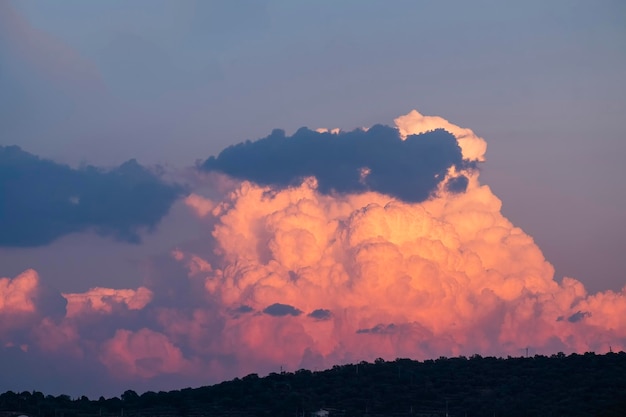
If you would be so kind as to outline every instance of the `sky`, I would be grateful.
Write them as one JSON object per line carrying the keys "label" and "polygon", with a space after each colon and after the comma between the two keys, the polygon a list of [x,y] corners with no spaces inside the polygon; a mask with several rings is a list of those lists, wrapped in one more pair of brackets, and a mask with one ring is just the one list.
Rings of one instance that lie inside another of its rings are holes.
{"label": "sky", "polygon": [[424,2],[243,0],[239,1],[4,1],[0,2],[0,320],[0,390],[39,390],[52,394],[120,395],[128,386],[139,391],[195,386],[256,372],[319,367],[379,357],[433,357],[463,354],[519,354],[527,345],[538,354],[626,347],[623,252],[626,247],[626,144],[622,122],[626,107],[626,7],[620,1]]}

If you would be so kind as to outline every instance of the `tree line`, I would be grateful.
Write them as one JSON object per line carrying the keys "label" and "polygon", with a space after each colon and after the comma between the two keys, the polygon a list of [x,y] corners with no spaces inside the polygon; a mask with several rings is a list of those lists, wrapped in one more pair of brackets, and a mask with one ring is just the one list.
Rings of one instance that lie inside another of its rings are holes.
{"label": "tree line", "polygon": [[6,392],[0,395],[0,415],[22,414],[45,417],[138,416],[259,416],[309,416],[313,415],[344,416],[508,416],[512,417],[541,416],[626,416],[626,352],[601,354],[590,353],[567,355],[560,353],[551,356],[513,357],[504,358],[475,356],[418,361],[408,359],[382,360],[334,366],[330,369],[318,372],[302,369],[295,372],[272,373],[264,377],[254,374],[210,386],[163,392],[146,392],[141,395],[129,389],[118,397],[91,400],[85,396],[73,399],[66,395],[52,396],[37,392]]}

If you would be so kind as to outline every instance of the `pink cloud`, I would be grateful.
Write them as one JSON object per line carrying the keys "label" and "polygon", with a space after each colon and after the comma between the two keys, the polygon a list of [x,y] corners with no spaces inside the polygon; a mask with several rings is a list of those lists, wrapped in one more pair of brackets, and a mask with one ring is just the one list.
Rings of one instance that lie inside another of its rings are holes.
{"label": "pink cloud", "polygon": [[136,376],[147,378],[162,374],[176,373],[191,369],[189,363],[185,360],[181,351],[164,334],[145,328],[135,332],[123,329],[116,331],[114,337],[103,344],[100,360],[107,366],[113,375],[120,376]]}
{"label": "pink cloud", "polygon": [[[340,195],[319,193],[315,178],[306,179],[299,185],[277,191],[245,181],[227,189],[222,197],[193,195],[185,200],[194,215],[204,218],[205,238],[172,249],[168,263],[161,260],[150,269],[143,286],[135,289],[94,288],[86,292],[62,294],[67,301],[66,314],[56,318],[43,313],[38,274],[31,269],[14,278],[0,278],[0,335],[7,334],[2,341],[47,355],[71,354],[106,368],[109,376],[142,386],[161,377],[195,379],[208,374],[215,380],[283,368],[320,367],[377,358],[410,357],[420,359],[448,355],[475,354],[516,355],[528,345],[537,353],[603,351],[626,348],[626,290],[589,295],[581,283],[572,278],[555,281],[554,270],[532,238],[502,215],[501,203],[488,186],[480,184],[478,171],[468,171],[469,184],[465,193],[449,193],[442,187],[433,198],[421,203],[406,203],[376,192]],[[1,327],[20,315],[28,318],[28,331],[16,336]]]}
{"label": "pink cloud", "polygon": [[35,300],[39,283],[39,277],[35,270],[30,269],[22,273],[13,279],[9,278],[0,278],[0,314],[35,313],[36,309]]}

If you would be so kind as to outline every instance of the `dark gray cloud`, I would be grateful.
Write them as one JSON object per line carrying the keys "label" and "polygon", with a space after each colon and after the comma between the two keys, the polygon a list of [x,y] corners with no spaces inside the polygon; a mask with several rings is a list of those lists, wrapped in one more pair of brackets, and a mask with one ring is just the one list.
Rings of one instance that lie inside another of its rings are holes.
{"label": "dark gray cloud", "polygon": [[464,192],[467,188],[469,181],[467,177],[463,175],[457,176],[459,177],[450,178],[446,184],[447,190],[454,193],[459,193]]}
{"label": "dark gray cloud", "polygon": [[329,320],[332,316],[332,314],[330,310],[326,309],[317,309],[308,314],[308,317],[310,317],[320,321]]}
{"label": "dark gray cloud", "polygon": [[585,312],[578,310],[580,311],[578,311],[570,316],[567,320],[572,323],[574,323],[578,322],[591,315],[589,312]]}
{"label": "dark gray cloud", "polygon": [[112,236],[117,239],[135,243],[140,242],[140,230],[152,230],[168,211],[171,205],[184,191],[181,187],[165,183],[157,176],[132,159],[116,168],[108,171],[91,166],[78,169],[39,158],[15,146],[0,147],[0,246],[34,246],[45,245],[66,234],[88,230],[93,230],[104,236]]}
{"label": "dark gray cloud", "polygon": [[290,305],[278,303],[276,303],[266,307],[263,311],[263,313],[273,316],[285,316],[289,315],[294,316],[299,316],[302,312],[302,311]]}
{"label": "dark gray cloud", "polygon": [[[468,166],[469,162],[463,160],[461,150],[456,139],[452,134],[440,129],[418,135],[412,135],[402,141],[396,128],[381,125],[377,125],[366,131],[358,130],[336,134],[322,133],[304,128],[299,129],[293,136],[286,136],[283,130],[275,130],[267,137],[253,142],[249,141],[228,147],[217,156],[208,158],[200,167],[207,171],[219,171],[240,179],[250,180],[260,184],[284,187],[299,183],[304,177],[313,176],[317,178],[320,191],[324,193],[335,192],[343,193],[373,190],[410,202],[420,202],[428,198],[444,178],[449,167],[454,166],[460,169]],[[464,191],[467,185],[467,178],[462,177],[447,184],[448,188],[456,192]]]}
{"label": "dark gray cloud", "polygon": [[236,308],[234,308],[230,310],[230,314],[235,318],[237,318],[244,314],[252,313],[254,310],[253,308],[247,305],[243,304]]}
{"label": "dark gray cloud", "polygon": [[233,308],[233,312],[240,313],[249,313],[255,310],[251,307],[247,305],[242,305],[238,307],[234,309]]}

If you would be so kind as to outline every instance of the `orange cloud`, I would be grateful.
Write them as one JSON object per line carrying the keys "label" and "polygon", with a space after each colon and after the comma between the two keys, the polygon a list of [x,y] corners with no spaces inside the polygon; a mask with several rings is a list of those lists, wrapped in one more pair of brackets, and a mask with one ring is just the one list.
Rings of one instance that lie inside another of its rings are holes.
{"label": "orange cloud", "polygon": [[[588,295],[582,283],[570,277],[556,282],[553,270],[532,238],[502,215],[501,202],[488,186],[480,184],[478,171],[451,172],[447,176],[466,175],[469,179],[466,192],[449,192],[443,185],[433,197],[421,203],[407,203],[376,192],[353,194],[319,193],[316,178],[305,178],[300,185],[279,190],[220,177],[225,197],[212,188],[210,199],[194,193],[184,200],[206,229],[206,239],[181,245],[169,253],[176,268],[154,269],[144,285],[135,289],[94,288],[84,293],[66,293],[66,314],[55,319],[42,314],[38,273],[30,270],[14,278],[0,278],[0,337],[18,315],[30,317],[28,336],[0,338],[3,343],[48,353],[65,352],[103,364],[114,377],[140,382],[161,376],[193,378],[210,374],[214,380],[273,370],[322,367],[344,362],[401,357],[422,358],[464,354],[520,355],[521,349],[529,346],[537,353],[600,351],[626,349],[626,290]],[[403,134],[442,127],[468,138],[467,159],[481,160],[485,150],[480,138],[439,118],[426,118],[414,112],[396,121]]]}
{"label": "orange cloud", "polygon": [[53,350],[57,347],[62,345],[64,340],[77,339],[74,330],[62,323],[58,324],[50,314],[57,316],[62,316],[62,311],[56,311],[52,307],[57,303],[50,303],[50,299],[56,302],[55,296],[62,300],[57,294],[50,294],[42,287],[38,273],[30,268],[12,279],[8,278],[0,278],[0,341],[6,346],[19,346],[24,351],[28,351],[30,347],[34,345],[44,350]]}
{"label": "orange cloud", "polygon": [[463,158],[472,161],[484,161],[487,147],[486,141],[478,136],[470,129],[459,127],[438,116],[424,116],[416,110],[413,110],[407,114],[399,117],[393,120],[400,132],[401,136],[405,138],[409,135],[418,134],[441,128],[451,133],[456,137],[463,154]]}
{"label": "orange cloud", "polygon": [[42,314],[41,301],[41,289],[39,277],[36,271],[29,269],[20,274],[14,278],[0,278],[0,344],[7,346],[21,346],[22,350],[27,350],[29,347],[29,342],[27,334],[30,330],[31,326],[36,325],[41,318]]}
{"label": "orange cloud", "polygon": [[33,313],[36,311],[35,298],[37,294],[37,290],[39,283],[39,278],[36,271],[29,269],[12,279],[8,278],[0,278],[0,315],[22,313]]}
{"label": "orange cloud", "polygon": [[[330,365],[337,361],[400,356],[422,357],[472,353],[517,354],[521,347],[532,346],[536,352],[606,350],[626,345],[626,328],[620,319],[626,307],[626,294],[609,292],[588,296],[580,282],[567,277],[560,283],[554,280],[554,271],[532,238],[501,215],[501,202],[487,186],[479,184],[477,172],[473,172],[466,192],[455,194],[440,188],[438,195],[424,203],[408,204],[374,192],[355,195],[324,195],[318,192],[314,177],[298,186],[278,191],[244,182],[212,210],[216,223],[211,233],[216,242],[218,258],[202,259],[196,254],[179,254],[195,277],[203,275],[207,292],[221,308],[225,324],[220,338],[229,342],[212,344],[222,354],[235,345],[246,361],[283,363],[295,367],[315,362]],[[442,127],[457,135],[466,159],[483,161],[487,144],[472,132],[435,117],[425,117],[414,111],[395,120],[404,136]],[[276,302],[305,313],[275,317],[261,313]],[[317,309],[330,312],[324,320],[315,320],[307,315]],[[251,310],[232,319],[230,315],[243,305]]]}

